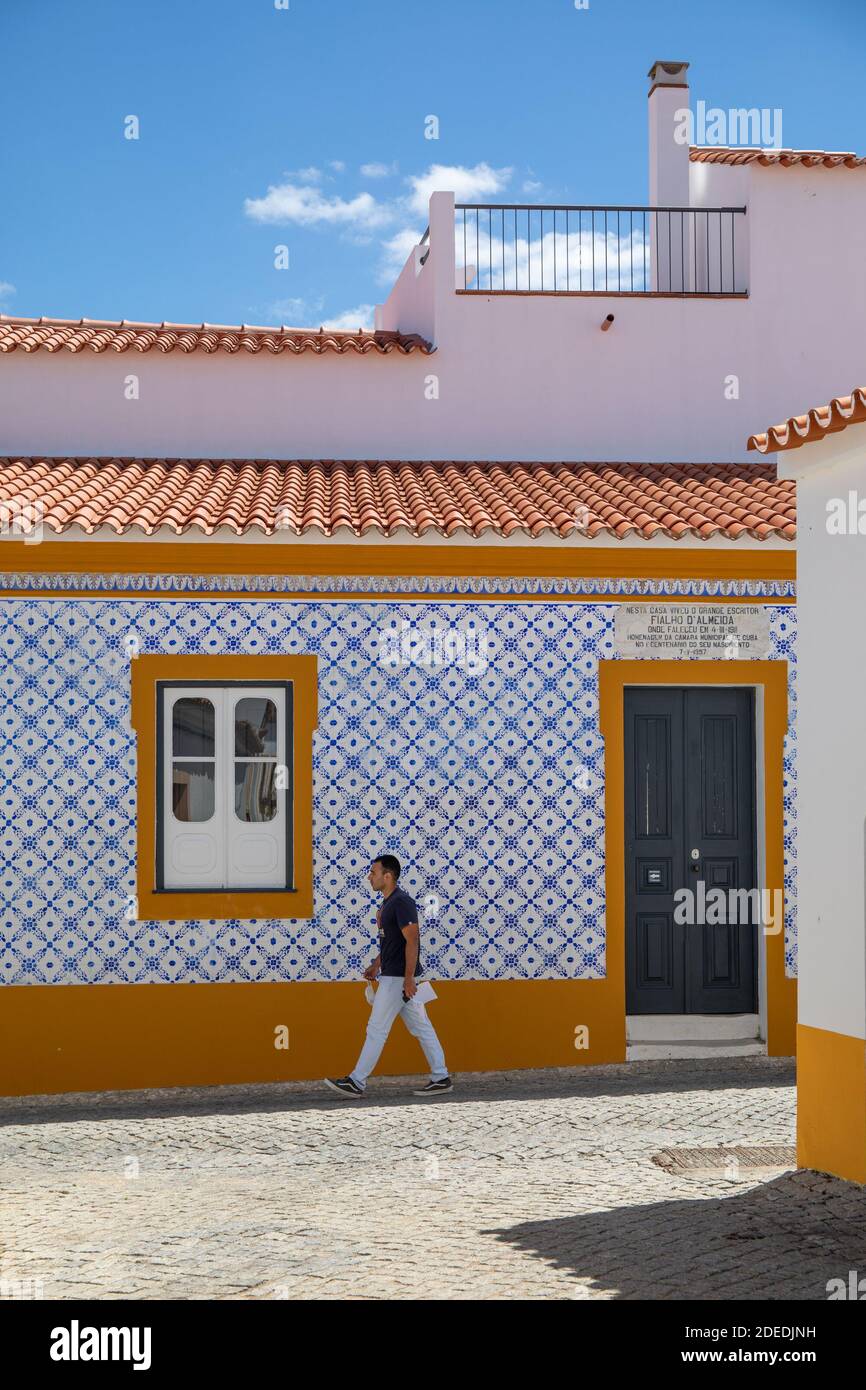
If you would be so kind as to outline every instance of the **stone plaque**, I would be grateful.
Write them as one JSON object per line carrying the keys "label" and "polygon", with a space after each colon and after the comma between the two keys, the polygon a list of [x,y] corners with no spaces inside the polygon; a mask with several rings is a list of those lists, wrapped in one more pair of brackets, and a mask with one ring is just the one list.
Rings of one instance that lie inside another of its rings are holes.
{"label": "stone plaque", "polygon": [[616,607],[614,645],[617,654],[626,657],[699,657],[717,659],[763,659],[770,654],[770,616],[767,607],[761,605],[648,603],[622,604]]}

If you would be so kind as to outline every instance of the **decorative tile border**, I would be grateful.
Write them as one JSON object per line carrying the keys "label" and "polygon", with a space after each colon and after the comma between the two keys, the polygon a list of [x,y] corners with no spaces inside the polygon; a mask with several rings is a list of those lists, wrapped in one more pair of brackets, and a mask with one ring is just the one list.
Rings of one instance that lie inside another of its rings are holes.
{"label": "decorative tile border", "polygon": [[200,593],[303,593],[328,595],[463,594],[476,596],[503,595],[518,598],[525,596],[635,597],[772,598],[794,601],[796,588],[794,580],[597,578],[424,576],[282,575],[213,576],[188,574],[154,575],[127,573],[97,574],[75,574],[15,573],[0,577],[0,588],[23,591],[157,593],[161,595]]}

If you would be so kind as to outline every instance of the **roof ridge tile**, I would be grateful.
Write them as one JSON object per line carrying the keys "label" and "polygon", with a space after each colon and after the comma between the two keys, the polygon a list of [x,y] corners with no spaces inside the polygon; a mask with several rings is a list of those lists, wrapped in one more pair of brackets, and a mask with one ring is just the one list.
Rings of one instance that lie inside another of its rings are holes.
{"label": "roof ridge tile", "polygon": [[400,355],[408,355],[416,351],[428,356],[435,351],[434,345],[418,334],[391,330],[361,329],[357,331],[201,323],[197,324],[127,320],[37,318],[0,314],[0,353],[10,353],[20,349],[28,353],[42,349],[53,353],[63,346],[74,353],[87,346],[94,352],[103,352],[111,348],[120,353],[132,347],[141,352],[156,350],[166,353],[178,350],[182,353],[201,352],[212,355],[219,349],[236,356],[241,347],[254,356],[266,345],[274,356],[287,350],[295,354],[311,351],[321,355],[328,352],[388,355],[396,351]]}

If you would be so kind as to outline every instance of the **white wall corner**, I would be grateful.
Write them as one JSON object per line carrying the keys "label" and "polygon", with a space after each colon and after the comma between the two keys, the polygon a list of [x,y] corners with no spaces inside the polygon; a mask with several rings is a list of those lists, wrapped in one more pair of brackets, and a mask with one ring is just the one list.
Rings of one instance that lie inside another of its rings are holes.
{"label": "white wall corner", "polygon": [[804,444],[795,449],[781,450],[774,455],[770,452],[764,456],[767,462],[776,459],[778,477],[798,481],[815,478],[819,475],[842,465],[855,461],[859,464],[866,449],[866,437],[859,437],[856,425],[852,430],[840,431]]}
{"label": "white wall corner", "polygon": [[433,273],[433,301],[434,345],[438,346],[449,311],[454,312],[456,275],[455,228],[455,194],[449,191],[437,191],[432,193],[429,202],[430,253],[426,268]]}

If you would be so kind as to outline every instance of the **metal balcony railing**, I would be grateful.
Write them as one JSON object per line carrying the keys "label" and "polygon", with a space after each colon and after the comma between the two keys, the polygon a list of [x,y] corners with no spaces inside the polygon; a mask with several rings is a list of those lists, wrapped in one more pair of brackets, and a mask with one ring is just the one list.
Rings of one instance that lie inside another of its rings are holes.
{"label": "metal balcony railing", "polygon": [[745,207],[714,208],[456,204],[455,227],[458,291],[490,294],[626,293],[631,294],[723,295],[746,294]]}

